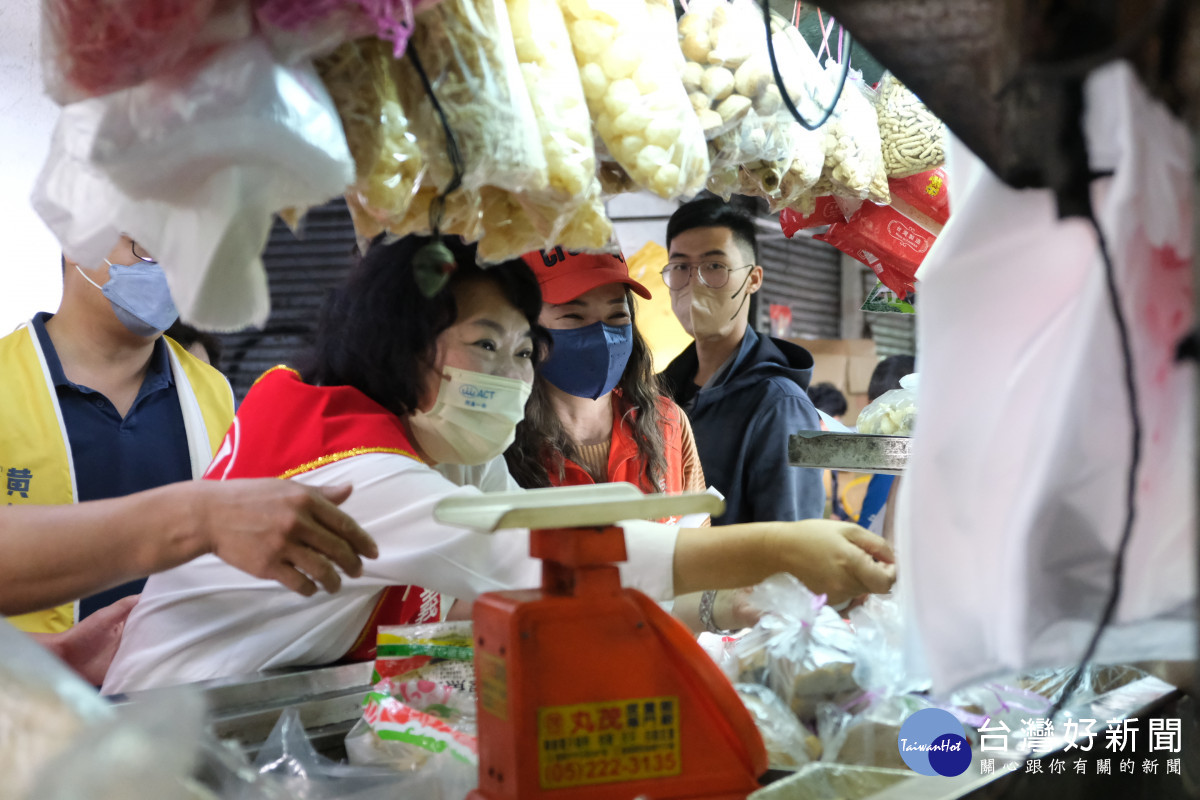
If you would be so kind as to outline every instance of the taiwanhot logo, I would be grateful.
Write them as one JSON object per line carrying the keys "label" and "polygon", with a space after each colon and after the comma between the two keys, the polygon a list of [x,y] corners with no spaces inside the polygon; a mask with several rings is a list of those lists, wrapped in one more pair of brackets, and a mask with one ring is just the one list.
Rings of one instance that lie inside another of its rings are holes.
{"label": "taiwanhot logo", "polygon": [[943,709],[929,708],[919,710],[908,717],[901,726],[898,736],[898,746],[901,757],[909,768],[921,775],[953,777],[961,774],[971,765],[972,753],[961,723],[951,714]]}

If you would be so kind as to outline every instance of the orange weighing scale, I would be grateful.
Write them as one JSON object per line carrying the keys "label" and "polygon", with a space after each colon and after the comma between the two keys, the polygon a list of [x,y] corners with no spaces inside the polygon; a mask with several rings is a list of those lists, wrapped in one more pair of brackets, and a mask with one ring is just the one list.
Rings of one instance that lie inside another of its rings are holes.
{"label": "orange weighing scale", "polygon": [[544,562],[540,589],[483,594],[473,609],[478,706],[479,784],[472,800],[584,800],[618,798],[734,800],[759,789],[758,777],[768,769],[762,738],[729,681],[696,642],[692,633],[641,592],[621,586],[617,563],[626,560],[624,531],[617,522],[723,511],[723,502],[710,494],[644,495],[632,484],[603,484],[447,499],[434,512],[441,522],[490,532],[506,528],[530,528],[530,554]]}

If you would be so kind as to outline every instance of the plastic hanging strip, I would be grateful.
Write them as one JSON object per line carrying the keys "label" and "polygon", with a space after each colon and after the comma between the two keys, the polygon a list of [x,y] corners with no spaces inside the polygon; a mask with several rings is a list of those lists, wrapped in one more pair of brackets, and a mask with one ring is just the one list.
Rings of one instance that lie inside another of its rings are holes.
{"label": "plastic hanging strip", "polygon": [[415,28],[415,15],[412,0],[357,0],[362,9],[375,25],[380,38],[393,43],[393,56],[398,59],[405,54],[407,44]]}

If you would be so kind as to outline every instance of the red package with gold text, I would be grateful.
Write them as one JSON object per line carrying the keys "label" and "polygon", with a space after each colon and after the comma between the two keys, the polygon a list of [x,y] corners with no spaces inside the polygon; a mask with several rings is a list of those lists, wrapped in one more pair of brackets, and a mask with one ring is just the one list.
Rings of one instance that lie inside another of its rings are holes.
{"label": "red package with gold text", "polygon": [[831,196],[823,196],[815,199],[815,210],[809,214],[804,214],[789,208],[784,209],[780,214],[780,225],[786,237],[791,238],[800,230],[810,228],[822,227],[830,224],[844,222],[845,218],[835,199]]}
{"label": "red package with gold text", "polygon": [[935,235],[891,207],[865,203],[848,222],[831,224],[829,232],[813,237],[824,241],[872,268],[883,283],[903,298],[914,289],[915,273],[935,240]]}
{"label": "red package with gold text", "polygon": [[[944,168],[938,168],[904,178],[888,180],[894,206],[903,213],[920,222],[925,223],[924,216],[937,227],[946,224],[950,214],[949,191],[947,176]],[[940,232],[940,227],[936,229],[927,224],[925,225],[936,233]]]}

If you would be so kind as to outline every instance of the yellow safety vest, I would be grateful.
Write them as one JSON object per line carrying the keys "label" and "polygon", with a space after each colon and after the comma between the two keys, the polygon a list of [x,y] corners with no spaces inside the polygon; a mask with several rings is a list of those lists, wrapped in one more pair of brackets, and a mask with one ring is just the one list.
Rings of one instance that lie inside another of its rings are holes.
{"label": "yellow safety vest", "polygon": [[[33,326],[27,323],[0,340],[0,481],[0,505],[56,505],[76,502],[77,490],[72,456],[57,396],[44,355]],[[171,339],[165,338],[185,426],[193,477],[200,478],[233,420],[233,398],[230,386],[222,374],[195,357]],[[74,625],[75,604],[68,603],[55,608],[7,618],[14,626],[29,632],[61,632]]]}

